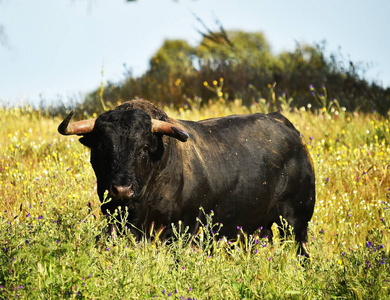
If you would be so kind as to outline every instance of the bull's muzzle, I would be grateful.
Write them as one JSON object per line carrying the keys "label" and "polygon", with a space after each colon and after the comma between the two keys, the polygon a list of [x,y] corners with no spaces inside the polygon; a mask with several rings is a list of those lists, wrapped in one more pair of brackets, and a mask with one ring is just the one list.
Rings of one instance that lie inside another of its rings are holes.
{"label": "bull's muzzle", "polygon": [[122,186],[112,185],[110,189],[110,193],[113,198],[118,199],[129,199],[133,197],[135,193],[134,191],[134,187],[133,185],[127,186]]}

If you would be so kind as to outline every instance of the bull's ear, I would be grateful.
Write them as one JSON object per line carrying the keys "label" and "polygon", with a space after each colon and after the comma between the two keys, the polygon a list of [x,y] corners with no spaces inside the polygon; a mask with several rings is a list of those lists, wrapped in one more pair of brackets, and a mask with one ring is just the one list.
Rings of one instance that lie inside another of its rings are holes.
{"label": "bull's ear", "polygon": [[85,134],[87,135],[82,135],[84,136],[80,138],[79,141],[81,143],[85,146],[89,148],[91,148],[95,143],[95,138],[94,134]]}
{"label": "bull's ear", "polygon": [[183,142],[186,142],[189,137],[189,134],[183,129],[179,127],[167,122],[154,119],[152,119],[152,132],[170,136],[175,138]]}

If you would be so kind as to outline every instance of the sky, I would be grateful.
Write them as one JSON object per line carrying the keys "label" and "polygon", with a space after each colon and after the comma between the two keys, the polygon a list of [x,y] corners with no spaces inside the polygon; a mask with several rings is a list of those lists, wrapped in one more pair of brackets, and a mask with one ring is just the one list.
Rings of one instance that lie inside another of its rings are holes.
{"label": "sky", "polygon": [[122,0],[0,0],[0,25],[5,33],[5,42],[0,45],[0,104],[17,105],[31,104],[38,105],[42,100],[47,105],[77,99],[99,87],[102,81],[118,82],[124,79],[124,73],[129,68],[135,77],[143,74],[148,68],[150,59],[166,39],[184,39],[194,46],[202,39],[198,31],[204,29],[194,16],[200,17],[211,30],[218,30],[216,20],[220,21],[226,30],[242,30],[250,32],[264,32],[274,54],[294,50],[297,42],[313,45],[326,39],[327,50],[331,52],[341,52],[346,59],[371,65],[364,77],[386,87],[390,86],[390,1],[386,0],[272,0],[140,0],[128,3]]}

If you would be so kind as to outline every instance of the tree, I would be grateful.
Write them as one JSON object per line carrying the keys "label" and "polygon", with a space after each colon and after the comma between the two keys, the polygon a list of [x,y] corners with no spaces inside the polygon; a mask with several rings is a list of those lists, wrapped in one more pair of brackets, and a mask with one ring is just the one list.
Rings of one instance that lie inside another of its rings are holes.
{"label": "tree", "polygon": [[[250,105],[261,97],[267,101],[275,109],[279,108],[278,97],[293,98],[291,105],[299,107],[305,106],[310,102],[313,107],[324,105],[316,102],[314,95],[324,93],[331,102],[335,97],[341,105],[352,111],[358,109],[365,111],[375,109],[385,114],[390,106],[390,89],[384,89],[361,78],[357,70],[358,64],[348,62],[344,63],[334,54],[326,56],[325,42],[315,45],[297,44],[294,50],[275,55],[271,54],[271,48],[262,32],[225,31],[222,27],[218,32],[207,31],[198,45],[192,46],[182,40],[166,40],[150,60],[148,72],[135,79],[131,74],[124,82],[107,84],[103,97],[114,104],[137,97],[145,98],[157,103],[179,107],[195,97],[201,97],[206,103],[209,99],[222,97],[227,100],[241,99],[243,104]],[[97,90],[85,100],[89,103],[100,102]]]}

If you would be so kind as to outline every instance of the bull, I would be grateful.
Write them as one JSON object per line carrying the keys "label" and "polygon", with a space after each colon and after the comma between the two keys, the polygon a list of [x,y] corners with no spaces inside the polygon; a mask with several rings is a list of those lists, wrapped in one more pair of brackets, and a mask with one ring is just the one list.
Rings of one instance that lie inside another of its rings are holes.
{"label": "bull", "polygon": [[[96,118],[70,123],[72,111],[57,128],[62,135],[81,135],[80,142],[91,150],[90,160],[97,179],[97,190],[103,214],[112,214],[119,206],[127,207],[128,213],[127,221],[134,235],[138,237],[154,224],[155,228],[165,227],[161,237],[168,238],[173,234],[171,225],[180,221],[188,227],[191,234],[196,234],[199,228],[200,206],[206,211],[214,211],[214,221],[224,224],[219,233],[228,238],[236,238],[240,227],[251,234],[262,226],[261,234],[272,238],[271,226],[275,223],[281,225],[280,215],[291,225],[301,254],[308,255],[306,247],[308,225],[313,213],[315,202],[315,177],[313,163],[299,132],[288,119],[277,112],[268,114],[235,115],[198,121],[197,122],[172,119],[162,110],[145,100],[133,100],[124,103]],[[106,190],[106,195],[111,201],[105,201]]]}

